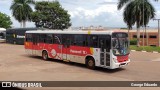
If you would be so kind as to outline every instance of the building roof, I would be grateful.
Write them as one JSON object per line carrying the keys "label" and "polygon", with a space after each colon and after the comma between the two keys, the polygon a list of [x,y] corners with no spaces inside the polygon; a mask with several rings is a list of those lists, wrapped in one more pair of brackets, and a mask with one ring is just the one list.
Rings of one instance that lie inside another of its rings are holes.
{"label": "building roof", "polygon": [[[147,29],[146,32],[149,32],[158,33],[158,29]],[[120,29],[120,31],[127,32],[129,31],[125,29]],[[129,32],[137,32],[137,30],[130,30]],[[143,29],[140,29],[140,32],[143,32]]]}

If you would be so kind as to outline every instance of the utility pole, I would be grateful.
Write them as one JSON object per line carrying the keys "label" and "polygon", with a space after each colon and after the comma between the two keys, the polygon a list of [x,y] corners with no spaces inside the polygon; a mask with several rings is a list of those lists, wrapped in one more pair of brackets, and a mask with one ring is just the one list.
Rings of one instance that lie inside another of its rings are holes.
{"label": "utility pole", "polygon": [[144,30],[145,32],[144,28],[145,30],[144,19],[144,5],[145,1],[143,0],[143,51],[144,49]]}
{"label": "utility pole", "polygon": [[152,20],[157,20],[158,22],[158,46],[160,46],[160,26],[159,28],[160,19],[154,19]]}
{"label": "utility pole", "polygon": [[148,37],[147,27],[150,28],[148,27],[150,26],[145,26],[145,30],[146,42],[146,46],[148,46],[148,41],[149,35]]}

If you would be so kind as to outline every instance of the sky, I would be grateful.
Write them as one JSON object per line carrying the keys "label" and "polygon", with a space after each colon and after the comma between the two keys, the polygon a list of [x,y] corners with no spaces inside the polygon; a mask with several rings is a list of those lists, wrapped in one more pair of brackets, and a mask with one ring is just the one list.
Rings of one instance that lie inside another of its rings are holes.
{"label": "sky", "polygon": [[[117,6],[118,0],[58,0],[62,6],[65,10],[68,10],[68,12],[71,16],[71,19],[72,27],[79,27],[83,26],[88,27],[92,25],[92,26],[96,26],[95,27],[100,25],[104,27],[126,27],[126,24],[124,23],[122,13],[123,13],[123,9],[121,10],[117,10]],[[10,8],[11,4],[13,0],[0,0],[0,12],[4,13],[10,16],[13,23],[12,27],[20,27],[19,21],[18,23],[12,16]],[[159,18],[160,20],[160,2],[153,2],[153,0],[150,0],[151,4],[155,7],[156,13],[156,17],[154,18]],[[156,27],[158,26],[157,21],[150,20],[150,23],[147,25],[151,27]],[[29,27],[35,27],[34,22],[27,22],[26,26]],[[54,1],[52,0],[34,0],[37,1]],[[31,7],[34,9],[34,6]]]}

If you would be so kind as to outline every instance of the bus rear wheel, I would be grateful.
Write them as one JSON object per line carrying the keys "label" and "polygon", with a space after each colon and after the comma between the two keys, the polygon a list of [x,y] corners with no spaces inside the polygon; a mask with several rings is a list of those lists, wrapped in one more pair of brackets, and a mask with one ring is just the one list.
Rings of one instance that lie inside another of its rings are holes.
{"label": "bus rear wheel", "polygon": [[93,58],[88,58],[86,64],[89,69],[95,69],[95,62]]}
{"label": "bus rear wheel", "polygon": [[43,51],[42,54],[43,61],[44,60],[48,60],[48,55],[47,51]]}

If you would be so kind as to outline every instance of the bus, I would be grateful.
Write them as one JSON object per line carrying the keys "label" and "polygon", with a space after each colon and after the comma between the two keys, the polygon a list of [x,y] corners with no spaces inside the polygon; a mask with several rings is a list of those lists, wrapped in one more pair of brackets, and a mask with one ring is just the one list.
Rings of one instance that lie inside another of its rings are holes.
{"label": "bus", "polygon": [[7,43],[16,44],[23,45],[24,44],[25,32],[29,30],[37,30],[37,28],[9,28],[11,29],[7,29],[6,32],[6,41]]}
{"label": "bus", "polygon": [[4,28],[0,28],[0,42],[5,42],[6,40],[6,29]]}
{"label": "bus", "polygon": [[129,51],[129,43],[128,34],[124,32],[110,31],[73,31],[47,30],[45,31],[39,30],[35,31],[26,31],[25,36],[26,34],[25,43],[25,51],[30,55],[38,56],[42,56],[43,59],[46,60],[50,58],[58,60],[63,60],[69,62],[74,62],[78,63],[85,64],[88,68],[93,69],[96,67],[101,67],[105,68],[112,69],[120,68],[127,65],[130,61],[129,56],[130,52]]}

